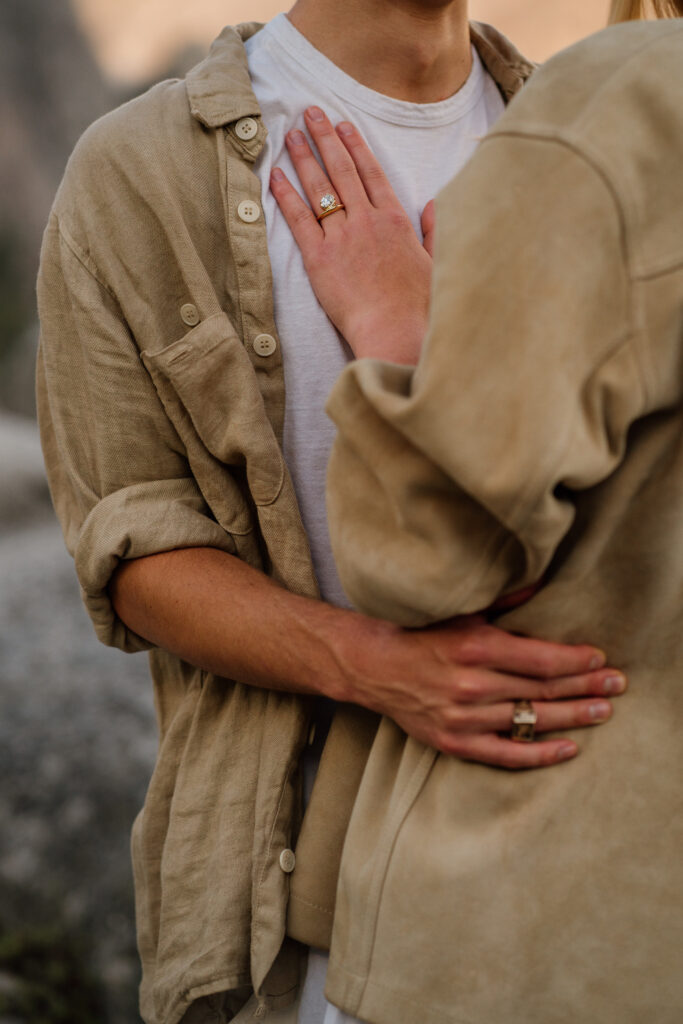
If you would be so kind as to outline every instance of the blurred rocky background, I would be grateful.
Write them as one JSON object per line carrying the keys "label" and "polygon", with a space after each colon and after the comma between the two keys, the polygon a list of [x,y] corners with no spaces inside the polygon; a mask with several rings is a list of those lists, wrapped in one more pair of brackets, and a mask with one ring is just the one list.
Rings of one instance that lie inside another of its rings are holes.
{"label": "blurred rocky background", "polygon": [[138,964],[135,949],[128,839],[131,822],[141,803],[155,752],[156,734],[145,658],[130,658],[98,645],[82,609],[72,567],[51,510],[34,419],[33,368],[37,337],[34,285],[41,234],[69,152],[86,125],[125,96],[125,90],[106,82],[67,0],[1,0],[0,15],[0,1022],[11,1024],[133,1024],[137,1019]]}
{"label": "blurred rocky background", "polygon": [[50,508],[34,426],[16,416],[0,413],[0,1021],[4,1024],[131,1024],[139,1020],[137,1009],[138,964],[135,951],[128,833],[143,796],[157,744],[145,658],[126,656],[98,645],[81,605],[72,566]]}
{"label": "blurred rocky background", "polygon": [[[199,57],[224,23],[267,19],[288,5],[287,0],[78,0],[0,0],[0,1024],[136,1024],[138,967],[134,941],[132,888],[128,849],[130,826],[142,802],[157,742],[145,656],[129,657],[98,645],[83,611],[71,564],[51,511],[34,419],[33,370],[37,340],[34,288],[42,230],[68,155],[81,131],[98,115],[144,88],[154,78],[182,72]],[[603,24],[608,0],[576,0],[571,4],[549,4],[544,0],[472,0],[473,16],[496,23],[536,60]]]}

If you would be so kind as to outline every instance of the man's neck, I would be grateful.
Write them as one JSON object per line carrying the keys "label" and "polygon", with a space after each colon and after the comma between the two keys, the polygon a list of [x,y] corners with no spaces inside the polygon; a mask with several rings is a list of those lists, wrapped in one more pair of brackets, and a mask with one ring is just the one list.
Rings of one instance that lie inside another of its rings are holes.
{"label": "man's neck", "polygon": [[293,25],[321,52],[340,68],[360,83],[378,92],[403,100],[420,103],[438,102],[455,93],[466,81],[471,69],[471,54],[467,16],[467,0],[297,0],[288,15]]}

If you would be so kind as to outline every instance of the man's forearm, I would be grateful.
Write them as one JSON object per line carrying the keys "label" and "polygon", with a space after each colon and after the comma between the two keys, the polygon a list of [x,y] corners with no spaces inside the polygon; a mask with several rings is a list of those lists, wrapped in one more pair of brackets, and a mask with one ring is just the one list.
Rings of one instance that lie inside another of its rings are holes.
{"label": "man's forearm", "polygon": [[611,713],[609,701],[593,699],[622,692],[626,684],[622,676],[603,666],[605,656],[589,647],[570,647],[512,636],[486,623],[482,617],[470,617],[425,630],[408,630],[288,592],[256,570],[224,552],[206,547],[176,550],[123,563],[109,587],[117,613],[130,628],[154,644],[220,676],[262,687],[353,702],[388,716],[411,735],[443,752],[508,767],[533,767],[553,764],[576,754],[576,743],[556,738],[524,747],[500,736],[510,727],[514,699],[538,700],[538,731],[557,731],[605,721]]}
{"label": "man's forearm", "polygon": [[393,629],[389,624],[288,592],[263,574],[229,554],[210,548],[190,548],[176,550],[123,563],[112,580],[110,591],[116,612],[125,624],[147,640],[212,673],[262,687],[298,693],[323,695],[338,700],[357,700],[358,675],[345,658],[345,649],[355,650]]}

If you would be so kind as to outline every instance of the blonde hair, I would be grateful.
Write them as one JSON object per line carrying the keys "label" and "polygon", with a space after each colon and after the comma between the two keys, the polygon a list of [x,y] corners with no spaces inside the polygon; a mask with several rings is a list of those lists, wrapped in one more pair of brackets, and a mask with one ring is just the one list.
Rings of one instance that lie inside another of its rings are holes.
{"label": "blonde hair", "polygon": [[683,17],[683,0],[612,0],[609,20],[610,24],[626,21],[642,19],[654,16],[658,18]]}

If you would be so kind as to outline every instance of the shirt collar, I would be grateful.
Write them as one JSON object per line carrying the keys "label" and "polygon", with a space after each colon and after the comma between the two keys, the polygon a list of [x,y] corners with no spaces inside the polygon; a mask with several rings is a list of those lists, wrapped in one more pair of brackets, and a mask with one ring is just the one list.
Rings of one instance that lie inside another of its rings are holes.
{"label": "shirt collar", "polygon": [[231,27],[226,27],[213,43],[206,58],[186,75],[186,85],[192,115],[209,129],[221,127],[247,116],[260,116],[261,112],[251,86],[244,44],[246,40],[262,27],[260,23],[253,22]]}
{"label": "shirt collar", "polygon": [[507,103],[521,88],[536,68],[536,65],[524,57],[504,35],[490,25],[474,22],[470,22],[470,37],[484,65],[496,83]]}
{"label": "shirt collar", "polygon": [[[247,116],[260,117],[261,111],[251,86],[244,42],[263,26],[255,21],[225,28],[213,43],[207,58],[189,72],[185,79],[192,115],[208,128],[222,127]],[[471,38],[485,66],[496,82],[506,101],[519,91],[536,66],[522,56],[504,36],[491,26],[474,22],[470,26]]]}

